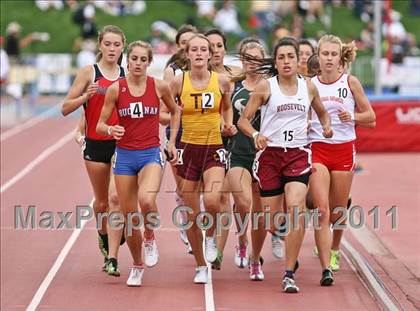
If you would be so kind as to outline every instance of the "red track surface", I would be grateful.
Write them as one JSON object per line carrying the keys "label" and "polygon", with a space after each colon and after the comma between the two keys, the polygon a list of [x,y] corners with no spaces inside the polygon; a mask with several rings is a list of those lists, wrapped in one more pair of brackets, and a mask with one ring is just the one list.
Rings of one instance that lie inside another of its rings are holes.
{"label": "red track surface", "polygon": [[[171,214],[174,207],[173,196],[169,191],[173,188],[172,178],[168,169],[165,174],[161,192],[158,197],[158,207],[161,213],[162,229],[157,232],[160,260],[157,267],[145,271],[142,288],[128,288],[125,284],[131,261],[126,245],[120,251],[120,268],[123,275],[119,278],[109,277],[100,270],[102,258],[97,248],[94,221],[90,221],[81,233],[43,297],[36,310],[206,310],[204,286],[193,284],[194,264],[192,256],[187,254],[179,238],[179,233],[171,222]],[[93,196],[79,151],[75,143],[70,141],[37,166],[22,179],[1,194],[1,310],[25,310],[71,234],[70,230],[14,230],[14,205],[36,205],[38,215],[43,211],[75,211],[76,205],[87,205]],[[222,271],[213,271],[214,304],[217,310],[338,310],[377,310],[378,306],[347,262],[343,258],[341,271],[335,274],[336,284],[328,289],[319,286],[320,271],[318,259],[312,256],[313,233],[308,231],[300,258],[302,266],[295,277],[302,292],[297,295],[286,295],[281,292],[281,278],[284,268],[283,262],[276,260],[272,257],[268,238],[263,253],[265,260],[264,271],[266,278],[264,282],[251,282],[248,278],[248,271],[237,269],[233,263],[233,248],[236,237],[231,233],[225,252]],[[2,142],[1,149],[1,184],[4,184],[43,151],[70,131],[76,124],[75,120],[52,119],[45,121]],[[399,193],[395,193],[395,203],[400,199]],[[377,167],[371,167],[371,174],[375,174]],[[373,194],[362,192],[367,198]],[[400,226],[406,220],[400,217]],[[359,191],[357,180],[354,187]]]}

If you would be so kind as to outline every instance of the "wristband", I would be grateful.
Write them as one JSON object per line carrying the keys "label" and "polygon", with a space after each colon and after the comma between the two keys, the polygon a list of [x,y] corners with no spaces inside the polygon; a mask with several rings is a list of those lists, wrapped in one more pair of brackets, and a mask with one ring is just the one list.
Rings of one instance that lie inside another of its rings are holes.
{"label": "wristband", "polygon": [[112,136],[112,126],[109,126],[107,132],[109,136]]}
{"label": "wristband", "polygon": [[252,138],[255,139],[255,137],[259,135],[259,133],[260,132],[256,131],[252,134]]}

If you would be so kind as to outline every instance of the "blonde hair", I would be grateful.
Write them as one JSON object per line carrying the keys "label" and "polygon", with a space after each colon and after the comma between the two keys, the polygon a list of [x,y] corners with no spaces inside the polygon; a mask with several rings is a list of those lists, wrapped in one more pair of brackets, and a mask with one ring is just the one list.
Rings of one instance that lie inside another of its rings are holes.
{"label": "blonde hair", "polygon": [[323,43],[327,42],[331,43],[338,44],[340,48],[340,57],[341,65],[345,65],[349,67],[351,63],[355,60],[357,48],[354,41],[351,42],[346,44],[343,44],[340,38],[334,35],[328,34],[330,35],[326,35],[322,36],[318,42],[318,47],[317,52],[319,56],[319,54]]}
{"label": "blonde hair", "polygon": [[[187,54],[190,48],[191,42],[191,41],[196,38],[199,38],[204,40],[207,41],[210,54],[213,55],[213,49],[210,40],[204,35],[199,33],[194,35],[188,40],[185,51],[185,55],[184,53],[187,62],[182,70],[190,70],[191,68],[190,60],[186,57],[186,52]],[[211,71],[212,71],[212,66],[210,60],[208,62],[207,69]]]}
{"label": "blonde hair", "polygon": [[[256,41],[249,41],[240,45],[239,56],[242,60],[244,55],[245,56],[247,50],[256,48],[257,50],[258,48],[261,53],[263,58],[267,57],[266,56],[265,50],[261,43],[260,43]],[[244,71],[238,75],[232,77],[231,80],[233,83],[244,80],[246,77],[247,72]]]}
{"label": "blonde hair", "polygon": [[186,50],[187,54],[190,48],[191,41],[196,38],[199,38],[204,40],[207,41],[209,50],[212,55],[213,53],[213,51],[210,40],[205,36],[202,34],[195,34],[188,40],[186,48]]}
{"label": "blonde hair", "polygon": [[147,51],[148,58],[149,62],[149,64],[152,62],[153,58],[153,52],[151,44],[148,43],[140,40],[132,42],[128,45],[127,52],[127,60],[135,47],[141,47],[146,49]]}
{"label": "blonde hair", "polygon": [[[98,36],[98,46],[100,46],[100,45],[103,40],[105,34],[108,33],[113,33],[119,35],[120,35],[124,47],[126,40],[124,33],[118,26],[112,25],[108,25],[103,27]],[[96,62],[98,62],[101,60],[102,56],[102,52],[99,52],[96,56]],[[120,65],[122,60],[122,52],[118,60],[118,64]]]}

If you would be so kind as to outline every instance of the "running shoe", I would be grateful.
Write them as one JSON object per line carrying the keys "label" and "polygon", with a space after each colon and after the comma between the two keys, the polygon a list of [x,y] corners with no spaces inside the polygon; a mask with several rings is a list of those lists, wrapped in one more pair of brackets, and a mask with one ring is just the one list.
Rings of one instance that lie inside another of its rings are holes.
{"label": "running shoe", "polygon": [[330,266],[332,271],[339,271],[340,267],[340,257],[341,255],[339,250],[331,250],[330,257]]}
{"label": "running shoe", "polygon": [[217,257],[217,251],[216,242],[214,237],[207,237],[206,235],[205,240],[205,257],[208,262],[211,263],[215,261]]}
{"label": "running shoe", "polygon": [[283,282],[283,291],[286,293],[297,293],[299,292],[299,288],[296,286],[295,281],[294,279],[290,278],[285,276],[283,279],[282,284]]}
{"label": "running shoe", "polygon": [[262,265],[261,260],[259,261],[251,261],[250,264],[250,279],[254,281],[260,281],[264,280],[264,275],[262,269]]}
{"label": "running shoe", "polygon": [[248,266],[248,261],[247,244],[240,244],[235,246],[235,255],[234,259],[235,265],[239,268],[246,268],[244,267]]}
{"label": "running shoe", "polygon": [[142,284],[142,279],[144,271],[144,269],[139,267],[133,267],[130,272],[130,274],[127,280],[127,285],[131,287],[132,286],[141,286]]}
{"label": "running shoe", "polygon": [[322,277],[320,281],[320,285],[323,286],[331,286],[334,282],[333,278],[333,274],[331,270],[331,269],[327,268],[329,269],[325,269],[322,273]]}
{"label": "running shoe", "polygon": [[206,284],[208,280],[208,270],[207,266],[198,266],[195,270],[194,284]]}
{"label": "running shoe", "polygon": [[272,253],[274,257],[278,259],[282,259],[284,255],[284,253],[282,241],[281,237],[274,234],[273,233],[271,239],[272,249]]}
{"label": "running shoe", "polygon": [[109,258],[106,264],[106,266],[105,270],[109,276],[115,276],[119,277],[120,276],[120,272],[118,268],[118,264],[117,259],[113,258]]}
{"label": "running shoe", "polygon": [[212,264],[212,269],[216,270],[220,270],[221,269],[221,265],[223,258],[223,253],[218,250],[217,251],[217,255],[216,259]]}
{"label": "running shoe", "polygon": [[156,265],[158,261],[159,256],[157,246],[156,240],[154,237],[153,239],[147,240],[144,241],[145,263],[146,267],[152,267]]}

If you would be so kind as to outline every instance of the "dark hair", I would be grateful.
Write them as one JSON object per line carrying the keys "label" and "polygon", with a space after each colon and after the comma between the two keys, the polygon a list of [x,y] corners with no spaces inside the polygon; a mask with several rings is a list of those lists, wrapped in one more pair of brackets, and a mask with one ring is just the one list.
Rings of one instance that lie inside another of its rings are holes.
{"label": "dark hair", "polygon": [[276,45],[275,44],[273,55],[274,59],[276,59],[278,49],[283,46],[292,46],[294,49],[296,53],[297,58],[299,58],[299,44],[297,40],[295,38],[291,37],[285,37],[281,39],[280,39]]}
{"label": "dark hair", "polygon": [[295,49],[297,60],[299,57],[299,46],[297,40],[291,37],[285,37],[280,39],[278,43],[274,47],[273,57],[271,58],[257,59],[247,54],[241,55],[241,59],[255,64],[259,67],[256,70],[257,73],[264,74],[268,76],[274,76],[279,73],[275,67],[275,60],[277,56],[277,52],[280,47],[285,46],[291,46]]}
{"label": "dark hair", "polygon": [[[172,64],[174,64],[179,68],[184,68],[188,62],[185,56],[185,51],[181,49],[182,50],[179,50],[174,54],[170,57],[165,66],[165,68]],[[179,45],[179,41],[181,36],[186,33],[191,32],[195,34],[198,33],[197,28],[189,24],[185,24],[187,25],[183,25],[179,28],[177,33],[175,39],[176,44]]]}
{"label": "dark hair", "polygon": [[222,38],[223,42],[223,44],[226,51],[227,49],[227,40],[223,32],[218,29],[214,28],[209,30],[205,33],[206,38],[207,37],[211,35],[218,35]]}
{"label": "dark hair", "polygon": [[165,68],[173,64],[174,65],[178,68],[184,71],[187,70],[189,70],[189,62],[186,56],[185,50],[183,49],[181,49],[176,52],[176,53],[172,55],[166,64]]}
{"label": "dark hair", "polygon": [[299,46],[302,45],[306,45],[310,47],[312,52],[313,55],[315,53],[315,49],[311,42],[309,40],[305,39],[300,39],[299,42]]}
{"label": "dark hair", "polygon": [[175,38],[175,42],[178,46],[180,38],[184,33],[193,32],[191,33],[196,33],[198,32],[196,28],[196,27],[193,26],[189,24],[184,24],[186,25],[183,25],[179,28]]}
{"label": "dark hair", "polygon": [[312,77],[320,74],[320,68],[319,59],[317,54],[313,54],[308,58],[307,63],[308,76]]}

